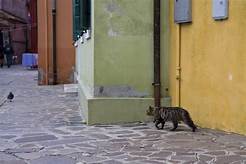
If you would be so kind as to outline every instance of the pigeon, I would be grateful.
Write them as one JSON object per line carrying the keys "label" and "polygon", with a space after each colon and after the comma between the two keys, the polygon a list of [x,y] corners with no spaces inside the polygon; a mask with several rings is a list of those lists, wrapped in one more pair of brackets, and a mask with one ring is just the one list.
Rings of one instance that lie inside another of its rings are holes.
{"label": "pigeon", "polygon": [[11,103],[13,99],[14,98],[14,94],[11,92],[10,92],[7,98]]}

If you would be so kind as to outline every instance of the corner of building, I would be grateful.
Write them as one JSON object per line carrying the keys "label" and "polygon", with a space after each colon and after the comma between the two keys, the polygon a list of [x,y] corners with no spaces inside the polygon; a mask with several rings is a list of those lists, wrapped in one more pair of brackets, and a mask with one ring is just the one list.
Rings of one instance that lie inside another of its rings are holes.
{"label": "corner of building", "polygon": [[[88,125],[101,124],[123,123],[130,122],[144,122],[152,120],[152,118],[146,115],[146,110],[147,110],[149,106],[153,104],[153,98],[141,98],[133,97],[135,98],[127,97],[93,97],[89,95],[85,89],[79,85],[79,98],[82,115],[83,115],[85,120],[84,120]],[[171,102],[171,98],[170,97],[166,97],[162,99],[162,105],[165,106],[170,106]]]}

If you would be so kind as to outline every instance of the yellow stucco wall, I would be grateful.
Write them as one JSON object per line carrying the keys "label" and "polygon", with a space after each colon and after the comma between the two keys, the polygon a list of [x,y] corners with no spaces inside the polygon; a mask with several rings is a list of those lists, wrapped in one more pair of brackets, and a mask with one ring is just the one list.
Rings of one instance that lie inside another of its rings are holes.
{"label": "yellow stucco wall", "polygon": [[[188,109],[196,123],[200,126],[244,134],[246,134],[246,58],[246,0],[229,0],[229,19],[222,21],[214,21],[212,17],[212,13],[211,9],[212,5],[211,0],[192,0],[192,23],[181,25],[179,30],[179,26],[173,23],[173,0],[170,0],[170,53],[169,62],[170,94],[172,98],[172,104],[177,105],[179,100],[181,105]],[[179,99],[179,86],[176,77],[176,69],[180,62],[181,70],[180,95]]]}

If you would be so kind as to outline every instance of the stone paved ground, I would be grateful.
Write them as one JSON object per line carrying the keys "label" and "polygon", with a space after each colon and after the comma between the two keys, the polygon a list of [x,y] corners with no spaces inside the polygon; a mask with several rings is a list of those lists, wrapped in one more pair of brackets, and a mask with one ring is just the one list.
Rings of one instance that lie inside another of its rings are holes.
{"label": "stone paved ground", "polygon": [[36,85],[37,75],[35,71],[26,70],[16,65],[13,69],[0,69],[0,103],[10,90],[15,93],[15,100],[11,103],[6,103],[0,107],[0,164],[80,164],[89,163],[118,164],[122,163],[137,164],[190,163],[196,163],[200,164],[207,163],[231,163],[235,164],[246,163],[246,137],[235,134],[231,134],[207,129],[199,129],[197,133],[192,133],[189,129],[184,126],[179,127],[178,132],[169,132],[170,127],[169,123],[164,130],[158,130],[154,128],[152,123],[139,123],[119,125],[93,126],[87,126],[81,123],[82,121],[78,107],[78,100],[76,95],[70,94],[64,94],[62,86],[43,86],[41,87]]}

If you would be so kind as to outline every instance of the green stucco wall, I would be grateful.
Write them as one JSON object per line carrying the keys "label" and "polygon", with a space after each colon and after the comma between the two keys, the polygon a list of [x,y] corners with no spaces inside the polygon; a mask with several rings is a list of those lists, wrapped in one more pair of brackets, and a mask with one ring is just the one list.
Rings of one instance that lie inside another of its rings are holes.
{"label": "green stucco wall", "polygon": [[[95,5],[95,27],[95,34],[96,36],[95,41],[95,86],[118,86],[127,85],[140,92],[145,92],[149,98],[152,94],[152,89],[151,85],[152,79],[152,46],[153,19],[152,16],[152,0],[99,0]],[[103,73],[106,76],[102,76]]]}
{"label": "green stucco wall", "polygon": [[[76,54],[76,67],[78,75],[78,77],[77,79],[81,89],[81,91],[85,92],[84,94],[88,97],[93,97],[94,79],[94,30],[91,31],[91,38],[87,40],[88,39],[84,39],[82,44],[81,39],[81,38],[77,41]],[[91,19],[92,17],[91,23],[92,23],[91,27],[94,29],[94,1],[92,1],[92,5],[91,10],[92,8],[92,14]]]}
{"label": "green stucco wall", "polygon": [[[95,43],[94,54],[95,68],[95,86],[100,87],[121,86],[130,87],[131,90],[142,97],[152,97],[153,93],[153,87],[150,85],[153,81],[153,0],[101,0],[99,1],[95,1]],[[167,56],[163,55],[167,52],[165,45],[162,50],[162,72],[163,92],[167,86],[167,61]],[[164,37],[168,30],[167,22],[165,18],[165,13],[168,14],[167,10],[163,10],[162,15],[163,15],[162,28],[162,46],[168,43],[168,37]],[[162,9],[167,8],[167,2],[163,0]],[[114,93],[118,91],[114,91]]]}
{"label": "green stucco wall", "polygon": [[[81,62],[77,62],[79,75],[80,101],[83,113],[88,124],[103,123],[142,121],[147,119],[145,112],[149,105],[153,105],[153,86],[151,85],[153,81],[153,0],[92,0],[92,38],[83,44],[78,43],[77,52],[77,58]],[[168,76],[167,64],[168,58],[168,6],[168,1],[162,1],[162,12],[161,43],[162,47],[161,52],[161,57],[162,91],[163,97],[167,96]],[[169,104],[170,99],[166,98],[162,100],[166,105]]]}
{"label": "green stucco wall", "polygon": [[[144,122],[145,121],[152,121],[152,117],[147,116],[146,113],[147,108],[148,109],[149,105],[153,105],[153,99],[151,98],[113,98],[115,99],[109,98],[96,98],[88,101],[88,118],[87,123],[91,125],[92,124],[101,124],[120,123],[133,122],[140,121]],[[170,98],[166,98],[162,99],[162,104],[168,106],[170,105]]]}
{"label": "green stucco wall", "polygon": [[76,52],[78,53],[77,58],[78,56],[78,65],[79,63],[78,70],[79,68],[78,74],[79,78],[78,79],[79,84],[83,86],[87,93],[85,94],[87,95],[91,95],[93,94],[94,78],[94,67],[93,54],[93,39],[90,40],[86,42],[88,43],[81,45],[83,44],[79,44]]}

